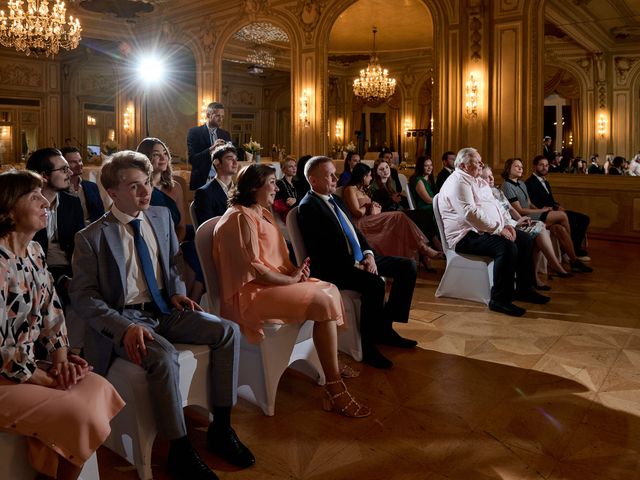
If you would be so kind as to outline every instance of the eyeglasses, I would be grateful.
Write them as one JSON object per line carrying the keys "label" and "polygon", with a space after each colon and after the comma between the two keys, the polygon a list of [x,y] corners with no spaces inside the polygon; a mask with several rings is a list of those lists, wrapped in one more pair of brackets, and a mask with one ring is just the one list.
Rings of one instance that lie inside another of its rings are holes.
{"label": "eyeglasses", "polygon": [[64,166],[59,168],[53,169],[50,171],[53,172],[58,171],[62,171],[63,173],[67,173],[70,171],[70,167],[67,165]]}

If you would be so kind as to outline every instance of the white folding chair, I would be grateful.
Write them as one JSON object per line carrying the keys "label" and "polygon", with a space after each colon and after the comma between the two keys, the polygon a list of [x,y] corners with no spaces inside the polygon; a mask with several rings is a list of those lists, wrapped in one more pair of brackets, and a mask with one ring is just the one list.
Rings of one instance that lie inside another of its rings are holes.
{"label": "white folding chair", "polygon": [[191,222],[192,226],[193,224],[194,229],[197,229],[199,225],[197,219],[196,213],[195,210],[194,201],[189,202],[189,210]]}
{"label": "white folding chair", "polygon": [[[116,358],[110,368],[106,377],[113,385],[126,403],[125,407],[111,422],[112,433],[103,444],[136,467],[140,480],[152,479],[151,457],[153,444],[157,433],[157,427],[150,407],[152,400],[150,396],[145,372],[141,367],[121,358]],[[180,392],[183,400],[183,407],[191,405],[201,407],[208,411],[209,407],[208,395],[209,389],[209,378],[208,371],[210,359],[210,349],[208,345],[174,344],[178,352]]]}
{"label": "white folding chair", "polygon": [[398,177],[400,182],[402,191],[404,192],[407,198],[408,204],[410,210],[415,210],[415,203],[411,192],[408,183],[408,181],[405,175],[401,173],[398,173]]}
{"label": "white folding chair", "polygon": [[[345,323],[346,329],[339,329],[338,334],[338,349],[343,352],[348,354],[357,361],[362,361],[362,349],[360,333],[360,315],[361,303],[360,294],[351,290],[340,290],[346,314]],[[307,257],[305,245],[299,228],[297,215],[298,211],[298,207],[294,207],[288,214],[286,220],[287,228],[297,261],[299,264]]]}
{"label": "white folding chair", "polygon": [[[27,450],[27,441],[26,437],[9,432],[4,431],[0,431],[0,457],[2,460],[0,463],[0,479],[13,480],[32,480],[36,478],[39,473],[28,463]],[[100,479],[96,452],[86,461],[80,474],[79,480],[98,480]]]}
{"label": "white folding chair", "polygon": [[[273,416],[275,412],[275,402],[278,383],[285,370],[290,366],[317,380],[317,384],[324,384],[325,378],[312,338],[313,324],[310,320],[302,324],[264,324],[263,329],[265,336],[259,344],[251,344],[242,336],[239,368],[238,395],[259,406],[265,415]],[[218,315],[220,311],[220,302],[216,267],[213,257],[213,232],[217,223],[221,217],[215,217],[203,223],[196,232],[196,249],[204,272],[208,301],[211,313]]]}
{"label": "white folding chair", "polygon": [[493,284],[493,259],[482,256],[459,254],[449,247],[447,242],[442,218],[440,214],[438,194],[433,197],[433,208],[447,262],[445,271],[435,294],[436,297],[447,297],[463,299],[488,304],[490,299],[490,291]]}

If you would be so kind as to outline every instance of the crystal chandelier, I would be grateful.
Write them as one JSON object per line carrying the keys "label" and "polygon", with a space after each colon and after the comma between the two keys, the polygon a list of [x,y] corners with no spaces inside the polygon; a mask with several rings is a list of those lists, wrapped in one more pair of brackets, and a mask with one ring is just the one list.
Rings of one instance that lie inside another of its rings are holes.
{"label": "crystal chandelier", "polygon": [[273,54],[268,50],[263,48],[256,48],[249,53],[247,57],[247,61],[249,64],[265,68],[273,68],[275,65],[275,58]]}
{"label": "crystal chandelier", "polygon": [[24,51],[27,56],[44,54],[48,56],[58,54],[60,47],[69,50],[76,48],[80,43],[82,29],[78,19],[70,15],[67,23],[66,18],[66,8],[64,2],[56,0],[49,11],[49,0],[27,0],[27,8],[25,12],[23,0],[8,0],[9,14],[7,18],[4,11],[0,11],[0,44],[7,47],[13,47],[18,51]]}
{"label": "crystal chandelier", "polygon": [[373,31],[373,48],[367,68],[360,70],[359,78],[355,79],[353,85],[354,94],[366,100],[379,100],[386,99],[394,93],[396,84],[396,79],[388,77],[388,70],[381,67],[376,53],[375,42],[375,37],[378,29],[374,26]]}

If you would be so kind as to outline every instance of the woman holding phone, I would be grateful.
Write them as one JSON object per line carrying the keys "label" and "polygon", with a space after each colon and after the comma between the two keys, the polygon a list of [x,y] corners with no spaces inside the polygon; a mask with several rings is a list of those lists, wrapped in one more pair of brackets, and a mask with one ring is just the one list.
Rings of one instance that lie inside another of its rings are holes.
{"label": "woman holding phone", "polygon": [[366,417],[371,413],[369,408],[359,404],[349,392],[342,378],[354,376],[350,368],[340,369],[337,353],[337,326],[343,324],[344,309],[339,291],[333,284],[309,277],[309,262],[308,258],[297,268],[291,263],[285,241],[270,211],[278,190],[274,170],[267,165],[255,164],[246,167],[239,173],[236,186],[229,199],[230,206],[214,229],[213,254],[219,275],[221,310],[222,316],[238,322],[244,335],[252,342],[259,342],[263,335],[262,327],[263,323],[302,323],[309,319],[314,321],[313,338],[326,379],[325,392],[325,410],[333,410],[348,417]]}

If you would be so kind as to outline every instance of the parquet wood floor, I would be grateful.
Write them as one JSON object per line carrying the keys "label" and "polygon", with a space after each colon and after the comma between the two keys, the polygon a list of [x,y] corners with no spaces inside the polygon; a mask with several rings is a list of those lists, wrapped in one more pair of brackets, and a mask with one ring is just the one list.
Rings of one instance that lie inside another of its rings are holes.
{"label": "parquet wood floor", "polygon": [[[637,245],[591,241],[590,250],[595,273],[550,281],[552,301],[546,306],[532,306],[525,317],[516,319],[491,312],[479,304],[433,297],[440,276],[422,273],[416,290],[410,324],[397,326],[401,334],[419,340],[419,347],[412,351],[383,348],[396,365],[388,372],[361,366],[361,377],[349,381],[349,386],[375,413],[367,419],[348,419],[321,410],[322,389],[305,377],[288,371],[280,382],[275,417],[266,417],[254,406],[241,400],[234,412],[235,430],[256,455],[257,463],[252,469],[239,471],[205,451],[205,418],[187,408],[191,439],[221,479],[390,480],[488,479],[605,480],[640,479],[640,320],[638,294],[640,263]],[[99,452],[101,479],[137,479],[134,469],[103,447]],[[154,451],[154,478],[168,479],[165,468],[167,443],[158,438]]]}

